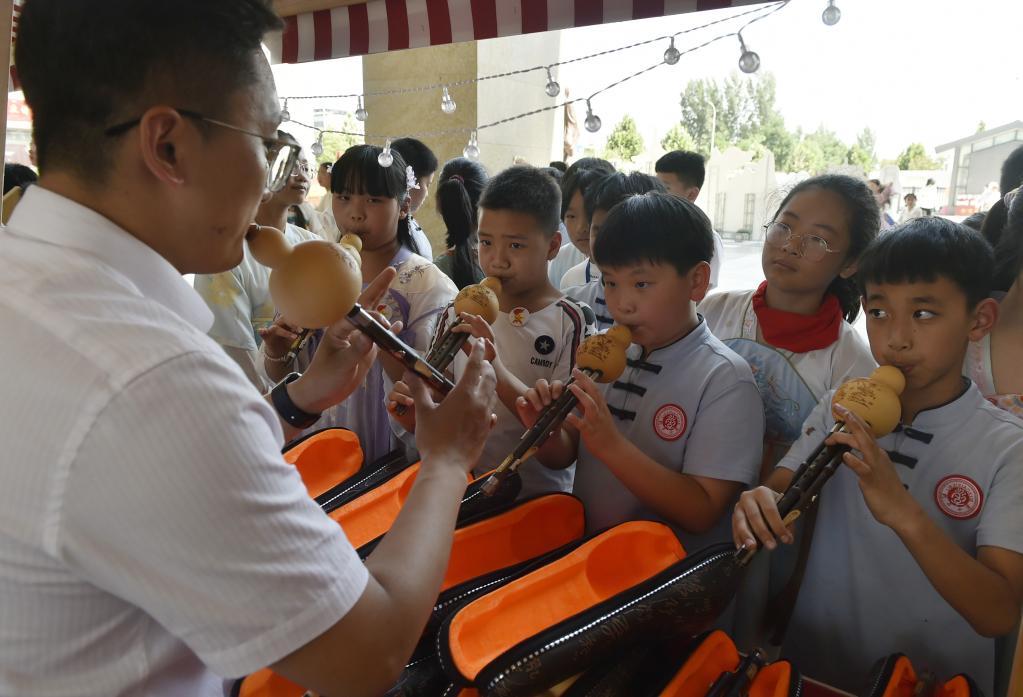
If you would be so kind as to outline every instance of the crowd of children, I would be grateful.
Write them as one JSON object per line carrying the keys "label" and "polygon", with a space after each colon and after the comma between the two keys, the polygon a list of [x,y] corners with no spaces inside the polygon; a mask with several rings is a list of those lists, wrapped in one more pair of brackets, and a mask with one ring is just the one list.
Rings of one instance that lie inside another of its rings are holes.
{"label": "crowd of children", "polygon": [[[990,299],[995,257],[982,235],[939,218],[923,217],[882,233],[882,212],[869,183],[843,175],[810,177],[790,190],[765,226],[760,287],[714,292],[724,245],[694,202],[704,181],[703,158],[677,151],[657,161],[656,175],[618,172],[606,161],[587,157],[568,167],[560,182],[548,171],[520,164],[490,176],[478,162],[458,157],[441,166],[434,195],[445,230],[446,250],[431,261],[412,215],[427,195],[439,163],[422,143],[408,139],[387,168],[377,164],[378,147],[354,146],[329,168],[330,214],[340,231],[361,237],[364,279],[392,266],[397,274],[379,310],[405,341],[423,353],[448,330],[482,338],[497,376],[496,422],[474,470],[479,475],[499,464],[541,412],[567,388],[580,405],[521,469],[524,497],[555,491],[572,492],[584,502],[589,532],[637,518],[668,523],[690,551],[727,539],[748,547],[801,541],[798,593],[781,650],[812,676],[854,690],[877,656],[901,650],[921,665],[956,665],[990,691],[995,682],[996,638],[1014,630],[1023,596],[1023,421],[1023,375],[1014,357],[1023,343],[1022,291],[1023,196],[1005,198],[1007,224],[999,239],[1000,276],[1012,279],[1008,292]],[[821,502],[816,521],[793,529],[782,524],[775,503],[801,462],[832,430],[831,395],[846,379],[867,376],[879,364],[897,366],[907,378],[901,424],[892,435],[875,440],[856,417],[846,415],[848,432],[830,437],[853,448]],[[247,256],[236,270],[195,281],[219,319],[212,333],[263,387],[308,364],[320,338],[315,334],[292,361],[287,351],[300,330],[266,309],[266,274]],[[309,430],[335,425],[355,430],[369,460],[415,444],[416,418],[411,386],[400,380],[400,367],[380,358],[357,391]],[[751,573],[731,622],[739,642],[763,641],[766,606],[793,574],[794,553]],[[632,331],[627,367],[618,380],[601,385],[575,369],[576,349],[586,336],[616,324]],[[499,315],[493,323],[453,311],[455,292],[486,277],[498,280]],[[306,236],[280,220],[289,188],[260,208],[266,224],[285,228],[294,243]],[[869,347],[851,326],[864,308]],[[467,367],[461,353],[448,370],[456,380]],[[294,177],[299,186],[313,174],[303,161]]]}

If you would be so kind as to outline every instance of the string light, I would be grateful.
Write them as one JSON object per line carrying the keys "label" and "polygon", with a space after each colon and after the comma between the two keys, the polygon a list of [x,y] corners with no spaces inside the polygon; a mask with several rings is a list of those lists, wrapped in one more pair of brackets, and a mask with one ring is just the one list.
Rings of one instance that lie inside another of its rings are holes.
{"label": "string light", "polygon": [[323,134],[321,131],[316,141],[311,147],[311,152],[313,156],[317,158],[321,156],[324,151],[324,147],[322,142],[323,138]]}
{"label": "string light", "polygon": [[368,117],[368,113],[364,106],[362,96],[359,96],[357,108],[355,112],[355,117],[358,121],[362,122],[366,121]]}
{"label": "string light", "polygon": [[761,62],[758,54],[748,49],[744,41],[740,30],[737,34],[740,44],[742,52],[739,61],[739,67],[742,72],[749,74],[754,73],[759,69]]}
{"label": "string light", "polygon": [[545,93],[550,97],[556,97],[560,94],[561,90],[560,84],[553,78],[551,67],[546,67],[547,79],[547,83],[545,89]]}
{"label": "string light", "polygon": [[393,163],[393,156],[391,152],[391,140],[387,139],[382,151],[378,156],[377,160],[379,165],[384,168],[389,168]]}
{"label": "string light", "polygon": [[600,130],[602,123],[601,119],[593,113],[591,104],[589,99],[586,99],[587,115],[584,122],[584,125],[587,131],[594,133]]}
{"label": "string light", "polygon": [[478,161],[480,154],[480,149],[478,145],[478,141],[477,130],[472,130],[468,143],[463,151],[463,156],[474,161]]}
{"label": "string light", "polygon": [[670,37],[670,46],[664,51],[664,62],[669,65],[674,65],[678,63],[681,57],[681,54],[675,46],[675,42],[674,37]]}
{"label": "string light", "polygon": [[841,10],[835,4],[835,0],[829,0],[827,8],[822,12],[822,20],[825,25],[830,26],[836,25],[841,20]]}
{"label": "string light", "polygon": [[287,122],[291,120],[290,113],[288,109],[288,100],[286,97],[283,108],[280,115],[282,122]]}
{"label": "string light", "polygon": [[444,114],[453,114],[456,110],[456,104],[450,95],[448,87],[446,85],[443,89],[441,108]]}

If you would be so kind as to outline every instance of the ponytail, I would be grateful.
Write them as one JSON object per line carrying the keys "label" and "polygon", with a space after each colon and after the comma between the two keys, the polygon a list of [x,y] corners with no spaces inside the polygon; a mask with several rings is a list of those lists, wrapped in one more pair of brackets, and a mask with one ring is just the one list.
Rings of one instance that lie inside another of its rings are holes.
{"label": "ponytail", "polygon": [[846,321],[851,324],[857,319],[861,306],[861,294],[854,275],[848,278],[837,276],[833,279],[826,292],[832,294],[837,298],[842,309],[843,315]]}
{"label": "ponytail", "polygon": [[446,227],[446,245],[454,251],[451,276],[456,286],[460,289],[479,282],[485,276],[478,262],[478,202],[487,179],[486,172],[481,165],[466,158],[457,158],[444,165],[436,192],[437,206]]}

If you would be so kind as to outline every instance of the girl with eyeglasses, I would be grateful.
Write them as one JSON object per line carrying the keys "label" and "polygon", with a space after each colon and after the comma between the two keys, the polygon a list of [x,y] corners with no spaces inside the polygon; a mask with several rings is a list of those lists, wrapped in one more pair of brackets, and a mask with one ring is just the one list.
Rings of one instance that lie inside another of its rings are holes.
{"label": "girl with eyeglasses", "polygon": [[[433,262],[420,255],[408,223],[411,187],[417,184],[411,169],[396,151],[391,150],[392,162],[386,167],[379,164],[380,146],[356,145],[344,152],[331,169],[332,210],[340,232],[358,235],[362,242],[362,277],[368,282],[389,266],[396,269],[397,275],[381,303],[373,309],[391,323],[400,322],[399,337],[425,355],[440,315],[457,293],[455,285]],[[328,409],[308,431],[337,426],[349,429],[358,435],[366,463],[371,462],[400,447],[398,425],[393,427],[385,406],[385,397],[405,369],[391,358],[382,355],[370,369],[363,386],[342,403]],[[302,371],[310,362],[322,335],[322,330],[313,333],[294,360],[288,358],[288,348],[295,335],[282,331],[280,339],[268,340],[264,347],[265,369],[275,383],[292,371]],[[274,325],[281,330],[294,330],[283,317]]]}
{"label": "girl with eyeglasses", "polygon": [[870,352],[851,325],[860,310],[859,292],[853,277],[859,255],[878,234],[879,217],[876,199],[864,183],[848,176],[826,175],[805,180],[790,191],[765,229],[762,266],[766,280],[756,290],[720,292],[709,296],[699,306],[712,332],[750,363],[764,399],[767,420],[762,477],[766,477],[799,435],[803,421],[822,396],[849,377],[867,375],[876,366]]}

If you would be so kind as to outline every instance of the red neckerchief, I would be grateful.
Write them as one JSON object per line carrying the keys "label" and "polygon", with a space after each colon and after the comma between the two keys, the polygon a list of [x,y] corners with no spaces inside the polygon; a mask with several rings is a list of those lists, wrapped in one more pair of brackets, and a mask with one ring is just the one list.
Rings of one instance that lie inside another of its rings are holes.
{"label": "red neckerchief", "polygon": [[761,332],[765,341],[773,346],[798,353],[803,353],[828,347],[837,341],[844,317],[838,298],[832,294],[827,294],[817,312],[811,315],[805,315],[774,309],[767,306],[766,299],[767,282],[765,281],[758,288],[752,297],[752,305],[758,320]]}

